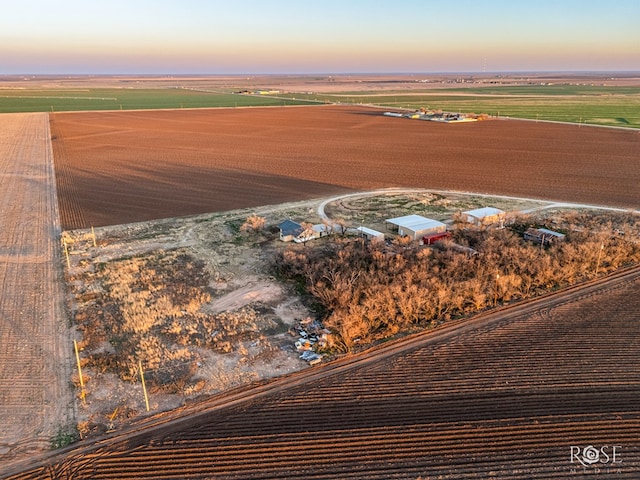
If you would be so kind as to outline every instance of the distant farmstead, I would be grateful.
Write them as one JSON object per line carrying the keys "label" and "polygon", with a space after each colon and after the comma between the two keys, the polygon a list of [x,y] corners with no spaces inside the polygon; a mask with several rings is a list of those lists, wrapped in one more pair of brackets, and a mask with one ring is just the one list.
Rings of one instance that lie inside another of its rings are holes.
{"label": "distant farmstead", "polygon": [[447,228],[444,223],[418,215],[413,214],[405,216],[388,219],[387,218],[386,223],[392,226],[393,230],[397,230],[399,236],[407,236],[414,240],[420,239],[424,237],[428,237],[437,234],[446,232]]}

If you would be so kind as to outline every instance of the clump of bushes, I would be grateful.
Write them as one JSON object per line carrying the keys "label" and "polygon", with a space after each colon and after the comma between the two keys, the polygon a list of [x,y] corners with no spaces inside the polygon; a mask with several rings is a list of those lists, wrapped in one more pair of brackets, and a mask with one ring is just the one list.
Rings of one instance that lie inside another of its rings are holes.
{"label": "clump of bushes", "polygon": [[193,352],[182,345],[166,340],[171,325],[181,321],[198,324],[208,317],[200,310],[211,298],[208,292],[209,277],[203,263],[179,250],[167,252],[156,252],[149,255],[127,258],[102,265],[98,273],[102,291],[96,300],[78,309],[75,316],[78,327],[82,333],[84,350],[88,355],[88,366],[100,371],[114,372],[125,381],[139,381],[138,360],[142,360],[147,375],[150,388],[171,392],[183,388],[192,376],[197,358]]}
{"label": "clump of bushes", "polygon": [[76,278],[78,285],[90,284],[93,288],[76,291],[75,323],[82,336],[81,344],[85,366],[97,373],[113,372],[124,381],[139,382],[138,360],[142,361],[147,386],[151,392],[178,393],[193,391],[203,386],[196,376],[202,347],[218,353],[228,353],[241,350],[244,343],[254,343],[264,339],[263,329],[275,327],[275,322],[260,315],[253,306],[247,306],[232,312],[210,312],[207,307],[210,301],[210,276],[203,262],[178,249],[171,251],[160,251],[121,259],[98,265],[91,279]]}
{"label": "clump of bushes", "polygon": [[[364,246],[361,239],[339,238],[305,248],[293,246],[281,252],[273,265],[277,274],[304,286],[305,291],[324,312],[324,325],[333,332],[334,348],[348,352],[360,341],[369,341],[416,328],[424,328],[446,320],[492,307],[496,304],[529,297],[640,261],[640,246],[637,235],[640,218],[633,214],[607,215],[569,213],[565,216],[517,218],[511,228],[478,230],[456,230],[451,241],[434,248],[421,247],[417,243],[399,239],[389,245],[371,243]],[[566,240],[545,248],[524,240],[519,232],[531,225],[546,226],[568,232]]]}

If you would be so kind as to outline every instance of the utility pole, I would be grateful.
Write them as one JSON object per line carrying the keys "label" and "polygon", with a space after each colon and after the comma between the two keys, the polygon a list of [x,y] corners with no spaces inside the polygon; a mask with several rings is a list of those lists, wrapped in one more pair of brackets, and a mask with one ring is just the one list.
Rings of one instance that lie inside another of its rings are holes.
{"label": "utility pole", "polygon": [[80,384],[81,388],[81,399],[84,406],[85,403],[85,397],[84,384],[80,361],[78,347],[77,342],[74,338],[74,344],[75,354],[76,358]]}
{"label": "utility pole", "polygon": [[600,249],[599,249],[596,263],[595,274],[597,277],[598,273],[601,255],[604,248],[604,243],[601,243]]}
{"label": "utility pole", "polygon": [[143,389],[146,408],[146,411],[149,412],[150,410],[148,396],[144,377],[144,373],[142,367],[141,360],[139,360],[139,368],[142,385]]}

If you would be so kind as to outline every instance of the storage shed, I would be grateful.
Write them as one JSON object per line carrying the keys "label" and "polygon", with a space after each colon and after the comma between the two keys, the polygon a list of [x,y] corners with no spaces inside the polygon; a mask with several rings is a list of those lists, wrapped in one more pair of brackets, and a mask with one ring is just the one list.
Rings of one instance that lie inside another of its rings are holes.
{"label": "storage shed", "polygon": [[433,235],[439,233],[446,232],[447,227],[444,223],[418,215],[414,214],[390,219],[385,222],[393,226],[400,236],[407,236],[415,240],[420,239],[423,237]]}
{"label": "storage shed", "polygon": [[356,229],[359,233],[366,241],[377,242],[383,242],[385,238],[384,233],[365,227],[361,226]]}
{"label": "storage shed", "polygon": [[506,215],[504,211],[494,207],[484,207],[476,209],[462,212],[462,219],[468,223],[472,224],[478,227],[499,223],[503,223]]}
{"label": "storage shed", "polygon": [[529,228],[524,234],[524,239],[543,245],[549,245],[556,242],[564,240],[565,236],[564,234],[543,228]]}
{"label": "storage shed", "polygon": [[437,242],[445,240],[451,237],[451,233],[449,232],[443,232],[439,233],[436,233],[431,235],[425,236],[420,240],[420,244],[423,245],[432,245],[436,243]]}

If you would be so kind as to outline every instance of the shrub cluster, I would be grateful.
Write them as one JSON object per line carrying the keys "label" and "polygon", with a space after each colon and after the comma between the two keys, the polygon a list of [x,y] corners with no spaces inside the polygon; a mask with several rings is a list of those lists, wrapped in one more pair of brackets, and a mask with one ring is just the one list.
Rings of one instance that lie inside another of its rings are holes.
{"label": "shrub cluster", "polygon": [[211,299],[205,288],[210,279],[202,263],[179,251],[157,253],[142,257],[130,257],[104,265],[98,274],[102,289],[93,302],[78,309],[75,318],[79,329],[83,334],[83,345],[88,354],[89,365],[101,371],[111,371],[118,374],[123,380],[138,381],[137,363],[140,359],[148,372],[150,386],[165,389],[181,388],[193,374],[195,359],[194,354],[182,345],[172,344],[165,340],[171,325],[186,318],[205,317],[200,311],[201,306]]}
{"label": "shrub cluster", "polygon": [[570,213],[565,216],[554,217],[552,228],[566,232],[566,240],[547,247],[524,241],[520,232],[531,226],[545,226],[549,220],[544,218],[523,217],[516,219],[510,228],[478,230],[456,229],[450,242],[440,244],[435,248],[426,248],[405,239],[397,239],[390,244],[366,244],[360,239],[336,237],[331,241],[316,244],[311,248],[292,246],[280,253],[274,265],[277,274],[294,281],[307,292],[324,311],[324,325],[333,332],[334,346],[340,350],[349,351],[360,340],[365,342],[415,328],[422,328],[456,317],[479,311],[504,302],[526,298],[640,261],[640,246],[637,235],[640,220],[637,215],[621,214],[612,219],[610,215],[583,215]]}

